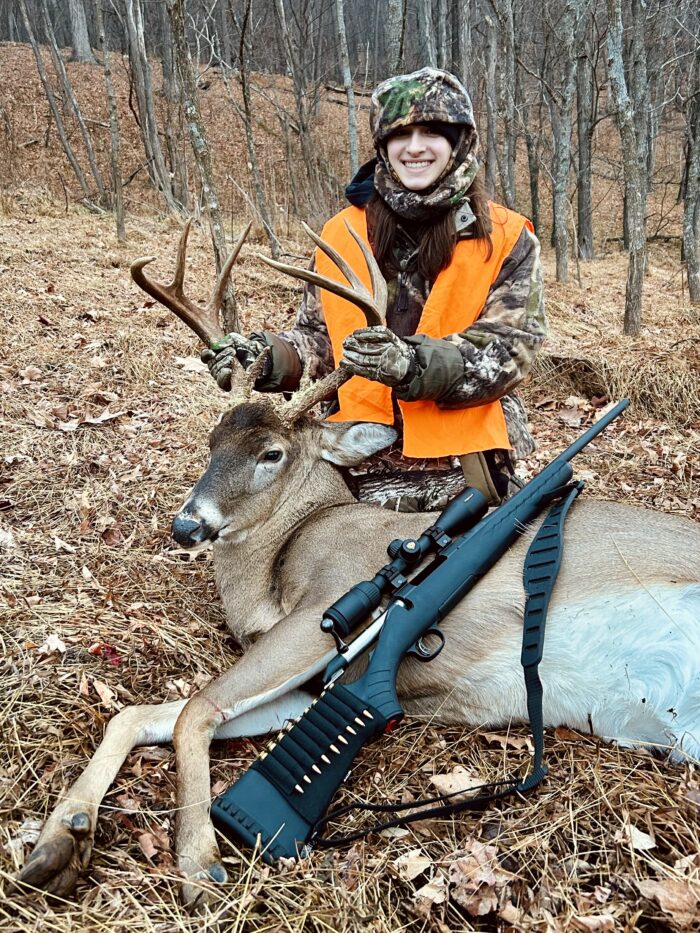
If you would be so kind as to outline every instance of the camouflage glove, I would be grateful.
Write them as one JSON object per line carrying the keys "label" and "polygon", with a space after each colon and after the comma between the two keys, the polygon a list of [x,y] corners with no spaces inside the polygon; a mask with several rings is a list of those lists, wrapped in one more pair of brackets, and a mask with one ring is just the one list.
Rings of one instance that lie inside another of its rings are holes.
{"label": "camouflage glove", "polygon": [[344,340],[342,366],[354,374],[393,387],[398,385],[413,375],[415,368],[415,354],[413,349],[386,327],[376,326],[356,330]]}
{"label": "camouflage glove", "polygon": [[245,370],[251,365],[267,345],[263,340],[257,337],[247,338],[235,332],[228,334],[212,346],[202,351],[200,358],[207,366],[211,374],[221,389],[225,391],[230,391],[232,373],[236,364],[241,365]]}

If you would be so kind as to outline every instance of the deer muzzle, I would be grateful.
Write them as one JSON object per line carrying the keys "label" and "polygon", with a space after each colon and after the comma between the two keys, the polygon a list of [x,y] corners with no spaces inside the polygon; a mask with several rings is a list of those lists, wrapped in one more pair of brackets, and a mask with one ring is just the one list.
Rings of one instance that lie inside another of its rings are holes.
{"label": "deer muzzle", "polygon": [[190,548],[215,539],[217,535],[217,529],[209,525],[205,520],[194,517],[183,512],[179,512],[175,517],[172,523],[171,532],[173,538],[181,547]]}

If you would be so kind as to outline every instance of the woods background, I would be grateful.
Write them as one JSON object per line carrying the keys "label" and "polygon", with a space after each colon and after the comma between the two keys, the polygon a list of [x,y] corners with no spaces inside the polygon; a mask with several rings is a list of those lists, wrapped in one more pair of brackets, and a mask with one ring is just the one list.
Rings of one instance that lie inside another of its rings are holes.
{"label": "woods background", "polygon": [[[540,236],[554,247],[558,282],[580,273],[579,262],[593,259],[602,240],[620,242],[630,254],[623,323],[625,334],[638,334],[643,320],[642,289],[648,240],[674,242],[692,303],[700,303],[700,12],[694,0],[519,0],[378,0],[65,0],[0,0],[0,41],[31,44],[46,101],[25,100],[7,70],[19,49],[4,47],[6,66],[0,100],[1,189],[6,195],[16,183],[33,178],[95,210],[115,210],[123,237],[123,210],[142,210],[144,202],[182,216],[203,213],[208,220],[219,267],[226,252],[226,217],[254,213],[275,255],[281,252],[279,237],[299,218],[318,226],[342,203],[344,186],[363,159],[371,155],[366,123],[370,89],[390,74],[434,64],[460,75],[474,99],[487,181],[493,197],[531,217]],[[49,180],[43,171],[43,151],[59,141],[65,165]],[[70,49],[70,61],[94,66],[86,80],[61,51]],[[229,324],[237,324],[232,295]]]}

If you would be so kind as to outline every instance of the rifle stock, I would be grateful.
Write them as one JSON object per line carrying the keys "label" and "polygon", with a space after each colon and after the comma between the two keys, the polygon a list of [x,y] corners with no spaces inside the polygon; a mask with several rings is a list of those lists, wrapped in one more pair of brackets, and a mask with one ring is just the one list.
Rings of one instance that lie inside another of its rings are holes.
{"label": "rifle stock", "polygon": [[384,621],[364,674],[350,685],[331,684],[289,731],[282,735],[212,806],[212,818],[224,834],[254,847],[260,840],[263,858],[270,862],[283,857],[296,858],[303,854],[338,787],[344,780],[362,746],[383,731],[388,731],[404,716],[396,691],[397,672],[406,653],[419,647],[421,638],[431,631],[481,579],[560,490],[570,482],[573,474],[569,461],[628,406],[628,400],[619,403],[514,496],[485,517],[469,531],[440,548],[435,558],[411,581],[400,588],[385,613]]}

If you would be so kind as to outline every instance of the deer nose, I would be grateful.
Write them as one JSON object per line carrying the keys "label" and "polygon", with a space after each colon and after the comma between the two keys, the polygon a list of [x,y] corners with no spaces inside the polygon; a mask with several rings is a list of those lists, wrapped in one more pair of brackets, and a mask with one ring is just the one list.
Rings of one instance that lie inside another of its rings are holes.
{"label": "deer nose", "polygon": [[203,521],[198,521],[190,517],[186,517],[181,514],[175,516],[172,524],[171,533],[175,541],[183,547],[191,547],[206,541],[213,535],[213,530]]}

